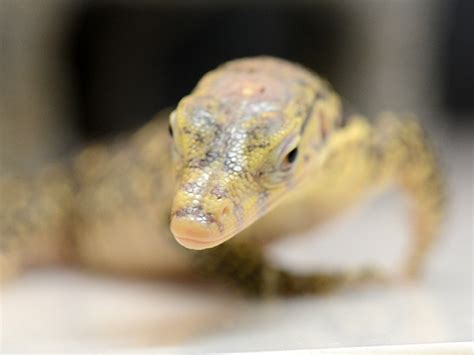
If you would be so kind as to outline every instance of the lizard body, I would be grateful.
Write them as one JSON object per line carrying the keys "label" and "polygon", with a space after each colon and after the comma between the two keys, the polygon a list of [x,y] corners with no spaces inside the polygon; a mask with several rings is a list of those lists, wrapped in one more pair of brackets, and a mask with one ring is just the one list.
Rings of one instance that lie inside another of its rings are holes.
{"label": "lizard body", "polygon": [[43,177],[30,183],[4,178],[1,182],[2,203],[0,207],[2,274],[11,274],[31,260],[31,254],[46,259],[68,256],[84,265],[122,273],[187,274],[196,270],[232,280],[251,293],[288,293],[313,292],[329,288],[346,280],[346,275],[297,275],[275,267],[265,259],[266,244],[291,232],[304,230],[320,223],[361,198],[366,192],[396,183],[407,192],[413,203],[413,246],[407,258],[404,274],[409,276],[417,273],[428,249],[437,235],[443,211],[442,183],[435,158],[419,126],[412,120],[401,120],[388,113],[373,124],[361,116],[345,114],[339,98],[327,82],[302,67],[276,58],[258,57],[231,61],[205,75],[191,94],[182,99],[170,116],[169,124],[157,118],[129,137],[111,145],[97,144],[86,148],[68,165],[43,173]]}

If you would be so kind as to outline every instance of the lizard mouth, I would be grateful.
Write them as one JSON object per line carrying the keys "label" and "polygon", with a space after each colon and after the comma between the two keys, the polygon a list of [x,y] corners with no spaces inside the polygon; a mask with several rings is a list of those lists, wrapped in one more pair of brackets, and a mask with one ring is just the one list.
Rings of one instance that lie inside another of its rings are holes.
{"label": "lizard mouth", "polygon": [[175,235],[175,238],[178,243],[183,246],[189,249],[196,250],[201,250],[205,249],[212,248],[222,243],[226,240],[226,238],[222,238],[218,240],[209,241],[205,241],[189,238],[183,237],[179,237]]}
{"label": "lizard mouth", "polygon": [[190,219],[177,217],[176,216],[172,218],[170,228],[172,233],[179,244],[189,249],[200,250],[214,247],[222,243],[231,237],[233,235],[222,234],[217,224],[215,223],[210,223],[202,224]]}

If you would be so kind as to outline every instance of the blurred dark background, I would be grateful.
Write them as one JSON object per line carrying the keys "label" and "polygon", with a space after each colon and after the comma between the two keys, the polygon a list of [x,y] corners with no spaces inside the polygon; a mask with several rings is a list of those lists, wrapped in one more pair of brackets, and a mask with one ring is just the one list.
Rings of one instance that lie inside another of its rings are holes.
{"label": "blurred dark background", "polygon": [[173,105],[182,97],[188,93],[203,74],[220,64],[234,58],[267,54],[283,57],[317,68],[328,77],[337,70],[337,60],[343,53],[343,48],[339,45],[346,29],[338,25],[344,22],[342,13],[328,6],[292,5],[288,2],[282,4],[272,3],[256,5],[204,6],[199,5],[185,6],[146,4],[95,3],[82,9],[75,20],[67,43],[78,95],[78,107],[81,111],[79,126],[84,135],[93,136],[128,128],[148,118],[161,108]]}
{"label": "blurred dark background", "polygon": [[35,161],[57,155],[85,142],[132,129],[141,125],[161,109],[176,104],[179,99],[190,91],[202,74],[229,59],[263,54],[278,56],[302,63],[327,78],[350,105],[371,116],[383,110],[408,111],[417,113],[428,127],[440,125],[446,129],[469,126],[474,110],[474,2],[469,0],[438,1],[434,0],[406,1],[398,0],[324,1],[230,2],[208,1],[179,2],[161,1],[23,1],[5,0],[0,3],[0,34],[3,45],[0,72],[2,76],[0,99],[1,108],[2,162]]}

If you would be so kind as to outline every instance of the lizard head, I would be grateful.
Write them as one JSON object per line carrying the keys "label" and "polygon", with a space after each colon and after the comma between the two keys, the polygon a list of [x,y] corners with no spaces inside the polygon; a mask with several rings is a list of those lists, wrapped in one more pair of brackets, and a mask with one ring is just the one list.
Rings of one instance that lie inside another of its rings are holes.
{"label": "lizard head", "polygon": [[231,238],[272,209],[292,190],[303,182],[314,160],[314,146],[321,137],[314,132],[321,129],[313,116],[319,114],[315,108],[317,97],[318,79],[304,69],[281,60],[266,58],[254,58],[230,62],[203,77],[192,94],[182,99],[170,117],[170,134],[173,140],[173,152],[177,178],[175,195],[171,213],[171,231],[180,244],[191,249],[203,249],[213,247]]}

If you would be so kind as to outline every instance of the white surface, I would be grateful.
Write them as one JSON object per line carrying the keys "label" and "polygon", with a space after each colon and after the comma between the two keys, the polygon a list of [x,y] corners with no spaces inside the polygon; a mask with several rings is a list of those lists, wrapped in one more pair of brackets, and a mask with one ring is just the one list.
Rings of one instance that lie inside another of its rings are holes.
{"label": "white surface", "polygon": [[[305,355],[314,354],[322,355],[329,354],[349,354],[382,355],[387,354],[394,355],[400,354],[407,355],[417,355],[421,354],[438,355],[458,355],[473,354],[473,344],[470,342],[463,342],[461,343],[448,343],[426,344],[409,345],[387,346],[360,347],[324,349],[318,350],[301,350],[285,351],[285,354]],[[277,354],[281,352],[256,352],[254,353],[260,355],[273,354]]]}
{"label": "white surface", "polygon": [[[382,345],[472,342],[473,319],[472,305],[472,143],[467,141],[445,159],[450,183],[450,214],[443,237],[430,258],[424,277],[414,284],[375,285],[346,290],[330,295],[266,301],[249,301],[214,286],[176,283],[126,280],[99,275],[84,274],[73,270],[49,270],[30,273],[12,283],[1,295],[1,351],[142,351],[187,352],[280,350],[285,349],[316,349]],[[408,233],[402,210],[402,200],[387,195],[361,210],[352,212],[345,218],[306,238],[297,237],[272,251],[275,258],[296,268],[335,267],[364,263],[369,259],[391,269],[399,260],[406,240],[399,237]],[[463,353],[470,345],[447,344],[434,349],[440,353]],[[380,353],[388,353],[387,348],[381,348]]]}

